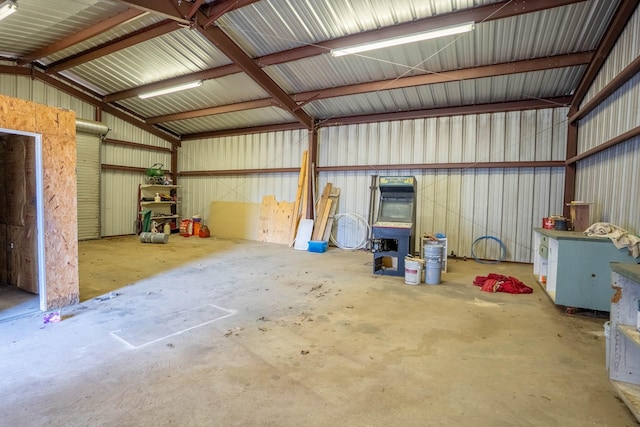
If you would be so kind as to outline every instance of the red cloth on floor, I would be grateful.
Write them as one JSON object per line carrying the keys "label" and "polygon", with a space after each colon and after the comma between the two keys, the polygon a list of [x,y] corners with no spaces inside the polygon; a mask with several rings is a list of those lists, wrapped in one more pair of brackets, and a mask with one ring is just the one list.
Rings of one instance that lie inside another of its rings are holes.
{"label": "red cloth on floor", "polygon": [[489,292],[504,292],[514,294],[525,294],[532,293],[533,289],[529,287],[514,277],[491,273],[487,276],[476,276],[473,284],[480,287],[482,291]]}

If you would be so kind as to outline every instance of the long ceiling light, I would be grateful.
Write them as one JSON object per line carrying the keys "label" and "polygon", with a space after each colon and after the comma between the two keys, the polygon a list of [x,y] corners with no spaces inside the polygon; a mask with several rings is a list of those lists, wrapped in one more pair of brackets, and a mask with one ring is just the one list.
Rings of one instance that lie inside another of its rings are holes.
{"label": "long ceiling light", "polygon": [[462,24],[413,34],[360,44],[348,47],[335,49],[331,50],[331,54],[336,57],[358,53],[376,49],[394,46],[420,41],[468,32],[474,30],[474,22],[470,22]]}
{"label": "long ceiling light", "polygon": [[193,88],[198,87],[202,84],[202,81],[195,81],[188,83],[174,86],[167,88],[157,90],[138,94],[138,98],[144,99],[157,96],[162,95]]}
{"label": "long ceiling light", "polygon": [[18,10],[18,6],[16,1],[14,0],[6,0],[0,4],[0,20],[4,19]]}

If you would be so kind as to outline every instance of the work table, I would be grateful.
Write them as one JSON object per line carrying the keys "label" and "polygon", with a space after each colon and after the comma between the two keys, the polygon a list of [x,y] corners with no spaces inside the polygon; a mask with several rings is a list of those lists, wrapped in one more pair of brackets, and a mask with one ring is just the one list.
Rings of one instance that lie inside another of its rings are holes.
{"label": "work table", "polygon": [[639,261],[628,254],[628,249],[617,249],[608,237],[598,236],[586,236],[581,232],[534,228],[534,273],[538,281],[555,304],[565,306],[568,313],[572,313],[576,308],[603,311],[609,311],[612,292],[610,284],[611,272],[609,262],[634,265]]}

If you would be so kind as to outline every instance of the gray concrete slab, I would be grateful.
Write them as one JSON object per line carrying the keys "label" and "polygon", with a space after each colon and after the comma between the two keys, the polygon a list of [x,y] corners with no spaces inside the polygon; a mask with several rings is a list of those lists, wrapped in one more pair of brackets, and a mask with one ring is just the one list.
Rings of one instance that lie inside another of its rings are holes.
{"label": "gray concrete slab", "polygon": [[[121,270],[135,272],[135,254],[149,260],[161,253],[198,253],[191,262],[169,270],[163,268],[114,291],[62,310],[62,322],[43,324],[42,313],[0,324],[0,390],[0,425],[95,426],[132,426],[155,425],[205,426],[356,426],[423,425],[524,426],[556,425],[636,426],[633,416],[615,394],[606,376],[603,318],[581,314],[571,316],[552,304],[543,291],[534,283],[530,265],[487,265],[453,259],[440,285],[407,286],[402,278],[371,275],[371,253],[332,249],[322,254],[297,251],[281,245],[213,239],[175,239],[167,245],[142,245],[131,239],[102,240],[82,249],[84,260],[100,257],[105,272],[105,254],[120,252],[127,261]],[[491,272],[514,276],[535,288],[532,295],[487,294],[471,284],[474,277]],[[130,283],[112,267],[115,283]]]}

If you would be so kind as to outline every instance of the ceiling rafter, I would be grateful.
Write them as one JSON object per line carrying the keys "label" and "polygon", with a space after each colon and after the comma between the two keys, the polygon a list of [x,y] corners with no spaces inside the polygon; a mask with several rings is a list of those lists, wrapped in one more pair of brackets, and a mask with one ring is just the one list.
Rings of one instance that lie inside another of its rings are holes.
{"label": "ceiling rafter", "polygon": [[271,98],[241,102],[196,110],[185,112],[170,114],[161,116],[151,117],[144,121],[148,124],[154,124],[175,121],[195,118],[218,114],[268,107],[280,105]]}
{"label": "ceiling rafter", "polygon": [[188,25],[192,25],[192,17],[187,18],[192,10],[191,4],[186,1],[168,0],[133,0],[135,1],[118,0],[119,2],[144,11],[159,14],[169,19],[180,22],[181,24]]}
{"label": "ceiling rafter", "polygon": [[[312,129],[314,122],[312,117],[302,110],[297,108],[297,103],[276,83],[228,36],[219,27],[211,26],[204,28],[199,22],[206,22],[210,18],[203,12],[199,10],[194,18],[195,22],[193,26],[199,33],[233,62],[246,74],[266,91],[299,121],[305,125],[308,129]],[[172,19],[181,19],[184,15],[172,5],[176,3],[171,0],[161,2],[149,0],[122,1],[136,7],[142,7],[146,10],[158,12]]]}
{"label": "ceiling rafter", "polygon": [[428,109],[366,115],[339,117],[320,121],[319,127],[325,127],[341,125],[363,124],[387,121],[412,120],[417,119],[482,114],[501,112],[509,112],[564,107],[568,106],[573,98],[569,97],[555,97],[550,98],[521,101],[512,101],[500,103],[492,103]]}
{"label": "ceiling rafter", "polygon": [[[307,58],[327,53],[330,49],[339,48],[372,40],[409,34],[447,25],[453,25],[476,20],[486,22],[520,15],[581,2],[586,0],[530,0],[515,6],[510,4],[513,0],[508,0],[499,3],[428,18],[418,20],[402,24],[322,42],[322,46],[318,45],[310,45],[266,55],[253,59],[257,64],[263,67]],[[203,72],[197,72],[178,77],[168,79],[107,95],[105,99],[112,101],[120,100],[135,96],[145,91],[161,89],[185,82],[201,79],[198,74]],[[235,5],[234,9],[247,5],[243,3],[254,3],[255,0],[230,0],[226,2],[218,3],[210,9],[209,16],[216,13],[215,7],[222,9],[229,1]],[[238,68],[232,68],[228,66],[224,66],[207,70],[212,72],[222,68],[212,79],[242,71]]]}
{"label": "ceiling rafter", "polygon": [[331,50],[378,40],[401,36],[469,22],[481,23],[527,14],[553,8],[584,2],[586,0],[533,0],[513,2],[513,0],[508,0],[497,3],[426,18],[379,29],[325,41],[263,56],[255,60],[261,66],[274,65],[306,58],[323,54]]}
{"label": "ceiling rafter", "polygon": [[59,72],[82,64],[127,48],[162,35],[172,32],[180,28],[179,24],[173,20],[164,20],[164,21],[119,38],[83,52],[53,63],[46,67],[46,72],[50,74]]}
{"label": "ceiling rafter", "polygon": [[289,112],[299,121],[309,129],[313,128],[314,122],[313,118],[304,111],[297,108],[297,103],[276,83],[267,75],[263,69],[259,66],[237,45],[218,27],[212,26],[204,28],[196,23],[196,29],[225,55],[233,61],[246,74],[272,96],[276,100],[280,103],[282,107]]}
{"label": "ceiling rafter", "polygon": [[17,61],[18,65],[23,66],[36,60],[50,55],[82,42],[111,29],[121,24],[137,17],[145,12],[137,9],[127,9],[127,10],[85,29],[72,34],[65,38],[56,41],[44,47],[22,57]]}
{"label": "ceiling rafter", "polygon": [[239,67],[233,64],[223,66],[188,74],[140,86],[130,89],[110,94],[104,97],[104,102],[113,102],[137,96],[141,93],[164,89],[170,87],[199,80],[206,80],[213,79],[239,73],[242,71]]}
{"label": "ceiling rafter", "polygon": [[215,2],[210,6],[206,12],[207,18],[201,25],[206,28],[211,25],[224,14],[229,12],[249,5],[257,2],[261,0],[223,0]]}
{"label": "ceiling rafter", "polygon": [[[545,57],[513,62],[434,73],[382,81],[378,81],[310,91],[291,95],[293,99],[303,104],[321,99],[374,92],[379,91],[473,79],[491,77],[528,72],[542,71],[546,69],[585,65],[591,60],[593,53],[589,52],[582,52],[568,55],[560,55],[552,57]],[[239,111],[246,109],[259,108],[265,105],[253,106],[249,101],[217,107],[188,111],[177,114],[151,118],[151,123],[160,123],[166,121],[182,120],[210,115],[206,112],[219,108],[228,110],[222,112]],[[262,102],[274,104],[270,97],[251,102]]]}
{"label": "ceiling rafter", "polygon": [[[571,97],[558,97],[552,98],[507,102],[482,104],[463,106],[416,110],[401,112],[345,117],[318,121],[318,127],[324,127],[388,121],[441,117],[521,111],[536,109],[555,108],[568,105],[571,101]],[[281,124],[235,129],[205,132],[182,135],[182,141],[242,135],[256,133],[272,132],[303,129],[302,124],[295,122]]]}
{"label": "ceiling rafter", "polygon": [[581,52],[572,54],[538,58],[534,59],[462,69],[422,75],[342,86],[304,92],[292,96],[298,102],[304,102],[310,98],[320,99],[402,88],[422,85],[505,75],[546,70],[547,69],[584,65],[588,64],[593,56],[593,52]]}
{"label": "ceiling rafter", "polygon": [[582,101],[605,61],[626,25],[629,20],[633,15],[634,10],[638,7],[640,0],[622,0],[596,51],[594,57],[578,85],[574,95],[572,110],[576,111],[579,105]]}

